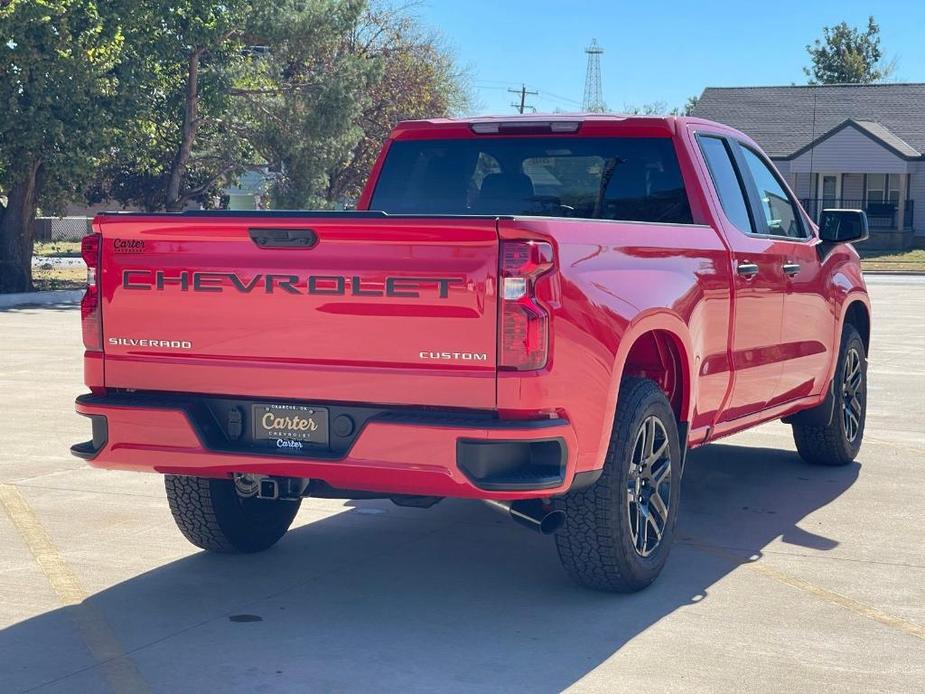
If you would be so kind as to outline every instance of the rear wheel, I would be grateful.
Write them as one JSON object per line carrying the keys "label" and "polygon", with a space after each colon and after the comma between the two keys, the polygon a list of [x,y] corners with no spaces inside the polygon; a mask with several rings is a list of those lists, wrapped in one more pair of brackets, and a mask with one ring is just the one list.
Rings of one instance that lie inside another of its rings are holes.
{"label": "rear wheel", "polygon": [[594,589],[617,592],[633,592],[646,587],[658,576],[668,558],[679,508],[680,494],[681,452],[675,415],[666,397],[655,383],[647,379],[626,378],[621,385],[614,425],[602,475],[592,487],[571,492],[557,501],[557,506],[566,512],[565,526],[555,536],[561,561],[568,574],[580,584]]}
{"label": "rear wheel", "polygon": [[267,500],[238,495],[233,480],[165,475],[165,485],[169,505],[178,528],[191,543],[205,550],[223,553],[249,553],[262,551],[274,545],[288,530],[301,504],[301,500]]}
{"label": "rear wheel", "polygon": [[866,420],[867,384],[867,364],[865,347],[862,339],[853,325],[846,324],[843,332],[833,388],[834,409],[827,425],[793,423],[793,436],[799,454],[806,461],[814,464],[834,466],[846,465],[854,460],[861,447]]}

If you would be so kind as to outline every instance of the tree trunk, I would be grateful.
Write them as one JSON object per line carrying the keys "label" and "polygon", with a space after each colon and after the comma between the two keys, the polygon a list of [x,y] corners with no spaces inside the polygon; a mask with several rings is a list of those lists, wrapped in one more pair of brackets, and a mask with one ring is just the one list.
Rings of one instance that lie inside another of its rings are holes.
{"label": "tree trunk", "polygon": [[24,176],[10,187],[7,192],[7,205],[0,218],[0,293],[32,292],[32,272],[31,263],[33,251],[33,230],[37,204],[37,181],[40,167],[39,163],[28,162],[25,167]]}
{"label": "tree trunk", "polygon": [[166,193],[165,207],[169,211],[178,211],[182,209],[186,199],[183,193],[185,174],[199,125],[198,110],[198,104],[200,97],[198,90],[198,75],[203,49],[195,49],[190,55],[188,67],[184,116],[182,128],[181,141],[176,155],[171,165]]}

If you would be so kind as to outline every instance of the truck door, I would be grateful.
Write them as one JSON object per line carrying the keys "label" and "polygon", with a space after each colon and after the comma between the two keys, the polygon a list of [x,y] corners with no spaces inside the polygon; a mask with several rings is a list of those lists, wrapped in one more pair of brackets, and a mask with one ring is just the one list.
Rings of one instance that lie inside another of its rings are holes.
{"label": "truck door", "polygon": [[833,309],[826,290],[825,278],[816,247],[818,243],[792,194],[786,189],[775,169],[759,153],[741,144],[739,151],[755,185],[758,209],[755,213],[759,223],[764,222],[779,258],[784,284],[782,324],[779,352],[781,364],[780,376],[766,405],[771,406],[819,393],[824,389],[835,337]]}
{"label": "truck door", "polygon": [[717,422],[725,422],[760,411],[771,398],[780,379],[781,365],[779,350],[784,304],[785,281],[782,266],[787,255],[777,241],[766,233],[767,225],[753,200],[756,196],[753,180],[743,164],[735,142],[722,136],[700,133],[697,138],[711,175],[723,214],[718,216],[731,249],[734,274],[734,312],[731,357],[733,376],[732,392]]}

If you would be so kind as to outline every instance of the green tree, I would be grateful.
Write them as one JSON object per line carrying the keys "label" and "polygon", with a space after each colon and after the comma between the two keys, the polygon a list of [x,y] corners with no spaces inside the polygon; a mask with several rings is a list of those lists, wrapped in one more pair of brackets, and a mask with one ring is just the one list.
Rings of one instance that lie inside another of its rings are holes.
{"label": "green tree", "polygon": [[113,119],[119,111],[120,84],[115,69],[120,60],[125,38],[113,10],[119,3],[90,0],[13,0],[0,5],[0,187],[7,200],[0,210],[0,293],[28,291],[32,288],[31,264],[34,220],[39,203],[46,210],[57,210],[78,191],[105,145]]}
{"label": "green tree", "polygon": [[343,160],[364,134],[358,121],[367,97],[367,91],[379,74],[378,62],[345,49],[345,38],[351,35],[366,5],[358,0],[277,0],[272,6],[254,16],[251,31],[267,46],[260,71],[253,74],[250,80],[233,91],[238,100],[237,105],[250,121],[249,141],[276,173],[271,192],[275,206],[289,208],[319,207],[325,205],[325,193],[329,185],[328,172],[334,162]]}
{"label": "green tree", "polygon": [[683,107],[676,106],[668,110],[667,102],[661,100],[641,105],[643,106],[624,105],[624,113],[635,115],[659,115],[688,116],[692,115],[693,111],[697,104],[700,98],[699,96],[690,96]]}
{"label": "green tree", "polygon": [[136,3],[126,14],[126,51],[120,69],[137,93],[136,106],[112,135],[109,156],[100,168],[89,196],[92,201],[110,199],[151,210],[180,210],[192,202],[206,202],[226,177],[240,171],[253,154],[246,137],[247,128],[235,107],[233,92],[235,85],[259,69],[260,55],[247,47],[246,24],[254,9],[253,3],[241,0],[146,0]]}
{"label": "green tree", "polygon": [[802,68],[812,84],[861,83],[873,83],[888,78],[895,70],[895,61],[883,64],[880,43],[880,29],[873,16],[868,19],[866,32],[852,27],[844,21],[832,27],[823,27],[823,37],[806,46],[813,66]]}
{"label": "green tree", "polygon": [[650,103],[646,103],[641,106],[633,105],[624,105],[624,113],[630,115],[676,115],[675,111],[669,111],[667,102],[660,100]]}
{"label": "green tree", "polygon": [[406,8],[396,8],[381,2],[374,2],[362,16],[347,40],[346,51],[365,61],[374,61],[378,67],[377,78],[369,84],[358,120],[362,135],[346,156],[335,161],[328,172],[328,184],[324,196],[328,204],[343,200],[354,200],[359,196],[382,145],[395,125],[402,120],[448,117],[464,112],[471,104],[467,76],[456,64],[452,53],[445,45],[440,35],[421,26]]}
{"label": "green tree", "polygon": [[275,187],[279,204],[296,207],[312,199],[311,192],[325,190],[324,170],[331,157],[340,157],[360,135],[355,125],[358,103],[369,80],[370,67],[339,50],[363,8],[361,0],[147,0],[132,13],[131,48],[124,67],[146,97],[135,117],[125,122],[91,191],[92,200],[112,199],[150,209],[180,210],[191,203],[208,204],[222,186],[249,167],[268,163],[282,171]]}

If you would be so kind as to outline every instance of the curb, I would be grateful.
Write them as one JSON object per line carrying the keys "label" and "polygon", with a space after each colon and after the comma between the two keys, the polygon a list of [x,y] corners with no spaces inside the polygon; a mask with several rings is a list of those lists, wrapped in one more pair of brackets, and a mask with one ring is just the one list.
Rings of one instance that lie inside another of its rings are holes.
{"label": "curb", "polygon": [[920,277],[925,276],[925,272],[921,271],[885,270],[863,270],[864,275],[896,276]]}
{"label": "curb", "polygon": [[85,290],[53,290],[46,291],[22,293],[0,294],[0,309],[22,306],[68,304],[80,302]]}
{"label": "curb", "polygon": [[48,265],[66,267],[76,267],[85,266],[84,260],[80,257],[32,256],[32,267],[40,267],[47,264]]}

